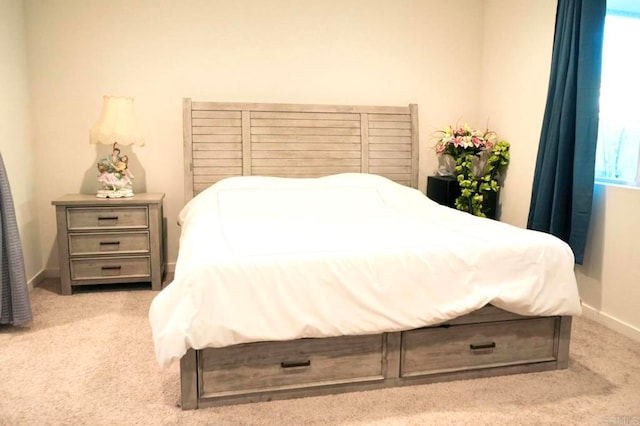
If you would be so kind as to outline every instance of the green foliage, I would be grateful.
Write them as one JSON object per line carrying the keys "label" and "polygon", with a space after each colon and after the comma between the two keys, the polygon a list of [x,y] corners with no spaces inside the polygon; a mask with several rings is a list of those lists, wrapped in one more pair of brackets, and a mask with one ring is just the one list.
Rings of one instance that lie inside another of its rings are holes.
{"label": "green foliage", "polygon": [[465,211],[477,216],[485,217],[488,209],[484,202],[490,192],[498,192],[500,188],[499,180],[506,169],[510,161],[510,156],[509,152],[510,144],[506,141],[499,141],[488,151],[488,155],[482,172],[478,177],[474,171],[474,160],[478,157],[479,153],[475,150],[464,151],[460,152],[454,157],[456,161],[455,174],[461,190],[461,195],[455,200],[455,205],[458,210]]}

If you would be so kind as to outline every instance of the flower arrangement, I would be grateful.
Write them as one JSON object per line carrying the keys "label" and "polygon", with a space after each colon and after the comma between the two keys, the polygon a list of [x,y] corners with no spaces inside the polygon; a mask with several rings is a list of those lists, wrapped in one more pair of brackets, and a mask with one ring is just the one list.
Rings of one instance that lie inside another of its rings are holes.
{"label": "flower arrangement", "polygon": [[436,152],[438,155],[445,154],[451,155],[452,157],[457,158],[466,153],[471,153],[476,154],[488,149],[491,149],[497,138],[495,132],[489,131],[481,133],[465,124],[465,126],[455,129],[451,125],[440,132],[441,136],[436,146]]}
{"label": "flower arrangement", "polygon": [[450,156],[455,162],[454,174],[460,187],[460,196],[455,200],[455,205],[458,210],[465,211],[477,216],[486,217],[488,206],[486,202],[487,197],[490,192],[498,192],[500,188],[500,180],[510,161],[509,142],[503,140],[499,141],[495,132],[488,130],[482,133],[466,125],[454,129],[451,125],[439,132],[439,137],[436,147],[436,155],[441,156]]}

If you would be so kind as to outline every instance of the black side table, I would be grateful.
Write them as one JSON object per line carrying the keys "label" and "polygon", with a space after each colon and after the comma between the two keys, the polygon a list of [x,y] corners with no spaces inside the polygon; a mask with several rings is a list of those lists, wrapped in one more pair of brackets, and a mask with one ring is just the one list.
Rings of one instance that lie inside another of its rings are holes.
{"label": "black side table", "polygon": [[[460,190],[459,185],[455,177],[451,176],[428,176],[426,196],[440,204],[453,208],[455,208],[455,201],[460,195]],[[484,203],[487,208],[487,218],[496,219],[498,197],[498,193],[490,192]]]}
{"label": "black side table", "polygon": [[455,208],[455,200],[460,194],[460,190],[459,185],[455,177],[451,176],[428,176],[426,196],[440,204],[453,208]]}

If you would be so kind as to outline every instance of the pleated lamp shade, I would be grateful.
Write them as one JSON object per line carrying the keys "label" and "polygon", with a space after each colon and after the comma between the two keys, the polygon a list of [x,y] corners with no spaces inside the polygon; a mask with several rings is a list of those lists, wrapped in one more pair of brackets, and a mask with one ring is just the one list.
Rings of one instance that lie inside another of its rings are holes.
{"label": "pleated lamp shade", "polygon": [[99,119],[90,131],[90,144],[106,144],[111,145],[115,143],[122,145],[133,145],[143,146],[145,142],[143,135],[137,128],[133,106],[134,102],[133,98],[129,97],[103,96],[103,108]]}

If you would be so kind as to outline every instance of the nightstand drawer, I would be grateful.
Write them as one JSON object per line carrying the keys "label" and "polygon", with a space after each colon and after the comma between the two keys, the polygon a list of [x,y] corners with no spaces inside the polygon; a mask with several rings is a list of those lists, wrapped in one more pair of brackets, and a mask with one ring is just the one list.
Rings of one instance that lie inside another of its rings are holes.
{"label": "nightstand drawer", "polygon": [[86,255],[108,254],[129,253],[135,253],[144,254],[149,252],[149,231],[140,231],[138,232],[119,232],[97,233],[73,233],[69,235],[69,252],[71,256]]}
{"label": "nightstand drawer", "polygon": [[150,277],[151,273],[150,266],[150,258],[147,255],[138,257],[107,257],[70,259],[71,279],[76,280],[86,280],[112,278],[135,278]]}
{"label": "nightstand drawer", "polygon": [[531,319],[441,327],[426,328],[402,332],[401,377],[443,373],[457,371],[555,360],[554,349],[557,317]]}
{"label": "nightstand drawer", "polygon": [[148,208],[145,206],[137,206],[133,207],[117,207],[107,208],[103,207],[97,208],[84,208],[76,207],[67,209],[67,225],[69,230],[115,229],[148,228]]}

